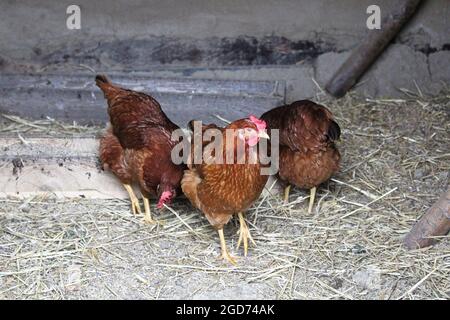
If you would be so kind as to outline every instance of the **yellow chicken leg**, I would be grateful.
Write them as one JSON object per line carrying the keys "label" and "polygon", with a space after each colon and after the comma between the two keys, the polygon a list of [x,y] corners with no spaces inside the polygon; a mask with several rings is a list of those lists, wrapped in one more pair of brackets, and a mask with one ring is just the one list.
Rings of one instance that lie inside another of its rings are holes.
{"label": "yellow chicken leg", "polygon": [[222,229],[218,229],[219,237],[220,237],[221,251],[221,257],[226,260],[235,265],[237,264],[235,258],[230,255],[227,249],[224,235],[223,231],[223,227]]}
{"label": "yellow chicken leg", "polygon": [[284,193],[284,202],[287,203],[288,203],[290,190],[291,186],[292,185],[289,185],[285,188]]}
{"label": "yellow chicken leg", "polygon": [[243,242],[244,250],[244,255],[247,256],[248,250],[248,238],[256,247],[256,244],[251,235],[248,227],[245,221],[244,216],[242,212],[238,213],[240,225],[239,235],[239,238],[237,246],[238,250],[242,241]]}
{"label": "yellow chicken leg", "polygon": [[157,221],[153,220],[151,216],[150,205],[149,199],[147,197],[143,196],[144,205],[145,211],[144,215],[143,222],[149,224],[155,224],[156,222]]}
{"label": "yellow chicken leg", "polygon": [[127,191],[129,195],[131,201],[131,205],[133,214],[137,214],[137,213],[141,214],[142,212],[140,206],[139,201],[134,192],[131,186],[127,184],[124,184],[124,187]]}
{"label": "yellow chicken leg", "polygon": [[316,191],[316,187],[312,187],[314,188],[310,189],[310,198],[309,203],[308,214],[311,214],[312,210],[315,197]]}

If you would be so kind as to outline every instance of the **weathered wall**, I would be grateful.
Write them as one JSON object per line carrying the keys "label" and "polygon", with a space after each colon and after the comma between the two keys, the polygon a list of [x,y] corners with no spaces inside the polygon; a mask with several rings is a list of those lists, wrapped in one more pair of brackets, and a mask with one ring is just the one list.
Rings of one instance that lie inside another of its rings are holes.
{"label": "weathered wall", "polygon": [[[30,63],[43,67],[83,64],[102,70],[131,70],[152,71],[174,67],[194,67],[188,75],[198,77],[267,78],[288,79],[289,93],[292,97],[312,95],[316,88],[310,78],[316,78],[322,86],[343,60],[368,32],[366,25],[366,7],[374,2],[382,8],[382,15],[387,15],[396,1],[347,0],[343,1],[321,0],[248,0],[146,1],[142,0],[96,1],[78,0],[82,13],[82,30],[70,30],[66,28],[66,8],[73,1],[25,0],[20,1],[2,0],[0,15],[0,65],[5,70],[16,70]],[[442,87],[442,82],[450,83],[450,0],[426,0],[419,12],[366,76],[359,90],[371,96],[397,96],[399,86],[416,91],[416,85],[423,91],[435,92]],[[203,67],[257,66],[271,66],[268,71],[252,69],[228,71],[212,71]]]}

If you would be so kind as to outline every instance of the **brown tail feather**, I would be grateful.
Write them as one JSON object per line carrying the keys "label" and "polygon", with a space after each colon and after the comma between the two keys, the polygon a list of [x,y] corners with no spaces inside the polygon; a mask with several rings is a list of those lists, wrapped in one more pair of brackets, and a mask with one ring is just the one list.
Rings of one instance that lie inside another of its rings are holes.
{"label": "brown tail feather", "polygon": [[98,74],[95,79],[98,86],[99,85],[102,83],[105,83],[110,84],[110,82],[106,75],[102,74]]}
{"label": "brown tail feather", "polygon": [[95,80],[96,84],[103,92],[105,96],[105,98],[109,99],[112,92],[118,91],[117,90],[118,88],[112,84],[109,80],[106,75],[102,75],[98,74],[100,75],[96,75]]}

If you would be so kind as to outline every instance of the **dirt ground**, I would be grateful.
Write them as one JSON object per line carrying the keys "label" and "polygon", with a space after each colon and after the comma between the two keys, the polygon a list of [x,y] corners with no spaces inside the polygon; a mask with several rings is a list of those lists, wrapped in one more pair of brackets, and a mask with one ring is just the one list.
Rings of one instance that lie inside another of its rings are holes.
{"label": "dirt ground", "polygon": [[[243,257],[243,249],[236,250],[238,228],[235,219],[225,227],[227,243],[233,255],[238,258],[238,265],[234,267],[217,258],[220,250],[217,234],[202,215],[181,199],[160,213],[152,207],[155,217],[164,224],[154,226],[146,225],[131,213],[129,202],[115,199],[104,201],[81,199],[71,200],[55,199],[49,194],[22,200],[12,198],[0,199],[0,299],[335,299],[450,299],[450,242],[448,236],[442,238],[436,246],[408,252],[402,245],[402,239],[421,215],[434,203],[449,184],[450,160],[450,96],[448,92],[432,98],[405,92],[405,98],[393,100],[367,100],[351,96],[335,101],[325,100],[321,101],[332,110],[343,130],[339,147],[343,157],[342,169],[334,178],[319,189],[312,215],[307,214],[308,191],[294,189],[288,204],[284,204],[278,195],[262,197],[246,215],[257,246],[251,248],[248,257]],[[4,122],[0,128],[7,128],[11,131],[11,125]],[[21,126],[17,131],[30,130]]]}

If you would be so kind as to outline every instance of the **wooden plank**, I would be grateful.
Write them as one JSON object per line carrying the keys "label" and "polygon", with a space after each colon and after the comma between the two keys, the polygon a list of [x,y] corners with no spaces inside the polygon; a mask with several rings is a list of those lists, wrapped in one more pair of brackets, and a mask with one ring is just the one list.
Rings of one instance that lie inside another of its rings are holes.
{"label": "wooden plank", "polygon": [[[113,83],[117,84],[129,89],[146,92],[157,93],[198,94],[224,95],[266,97],[284,97],[285,85],[283,81],[261,81],[198,79],[182,78],[154,78],[144,73],[107,73]],[[87,74],[35,74],[31,75],[27,74],[3,74],[0,80],[0,88],[9,89],[23,88],[24,89],[58,89],[99,90],[95,84],[94,75],[91,73]]]}
{"label": "wooden plank", "polygon": [[405,236],[404,241],[405,246],[409,249],[417,249],[433,245],[438,239],[440,237],[447,235],[450,230],[450,187],[443,193],[439,199],[420,219],[413,227],[409,233]]}
{"label": "wooden plank", "polygon": [[[285,85],[283,81],[251,81],[192,79],[184,78],[174,79],[154,78],[148,77],[145,73],[133,74],[114,73],[109,75],[113,82],[128,88],[149,93],[159,101],[167,114],[174,122],[183,127],[192,119],[201,119],[206,122],[223,123],[215,117],[216,114],[228,119],[233,120],[247,116],[252,113],[259,114],[270,108],[284,103]],[[92,74],[56,75],[41,74],[33,75],[5,74],[0,79],[0,112],[35,119],[40,119],[48,117],[68,122],[76,121],[81,124],[103,124],[107,122],[106,102],[99,88],[95,86]]]}
{"label": "wooden plank", "polygon": [[[98,158],[98,139],[92,137],[62,138],[24,137],[28,143],[24,144],[20,138],[0,136],[0,145],[4,151],[0,156],[0,198],[12,197],[23,198],[46,194],[60,198],[113,199],[111,198],[128,199],[128,195],[119,181],[112,173],[101,170]],[[275,185],[271,192],[275,195],[281,193],[283,187]],[[272,186],[274,180],[269,178],[268,187]]]}
{"label": "wooden plank", "polygon": [[6,162],[0,161],[0,198],[11,197],[25,198],[38,195],[47,194],[55,196],[59,198],[76,198],[107,199],[116,198],[127,199],[127,194],[118,180],[111,173],[102,171],[95,165],[94,159],[78,159],[75,161],[65,160],[63,165],[58,164],[53,161],[46,162],[42,160],[36,161],[25,159],[23,162],[23,168],[18,169],[14,173],[14,165],[10,162]]}
{"label": "wooden plank", "polygon": [[76,198],[82,197],[96,199],[127,198],[127,194],[118,180],[109,172],[102,171],[98,159],[98,146],[99,140],[91,137],[83,138],[26,138],[27,144],[22,143],[21,139],[10,137],[4,138],[0,136],[0,145],[3,151],[0,157],[0,198],[9,197],[25,198],[36,195],[49,194],[57,197]]}
{"label": "wooden plank", "polygon": [[[106,109],[107,103],[99,89],[88,90],[82,89],[20,88],[0,88],[0,113],[11,114],[34,119],[42,119],[48,116],[55,119],[68,122],[76,121],[81,124],[104,124],[109,120]],[[157,92],[151,94],[159,101],[167,115],[176,123],[182,127],[186,126],[187,122],[193,119],[200,119],[206,122],[212,122],[222,125],[224,124],[214,116],[219,115],[226,119],[233,120],[246,117],[250,114],[260,115],[267,110],[283,103],[284,99],[279,97],[233,96],[201,94],[181,94]]]}

